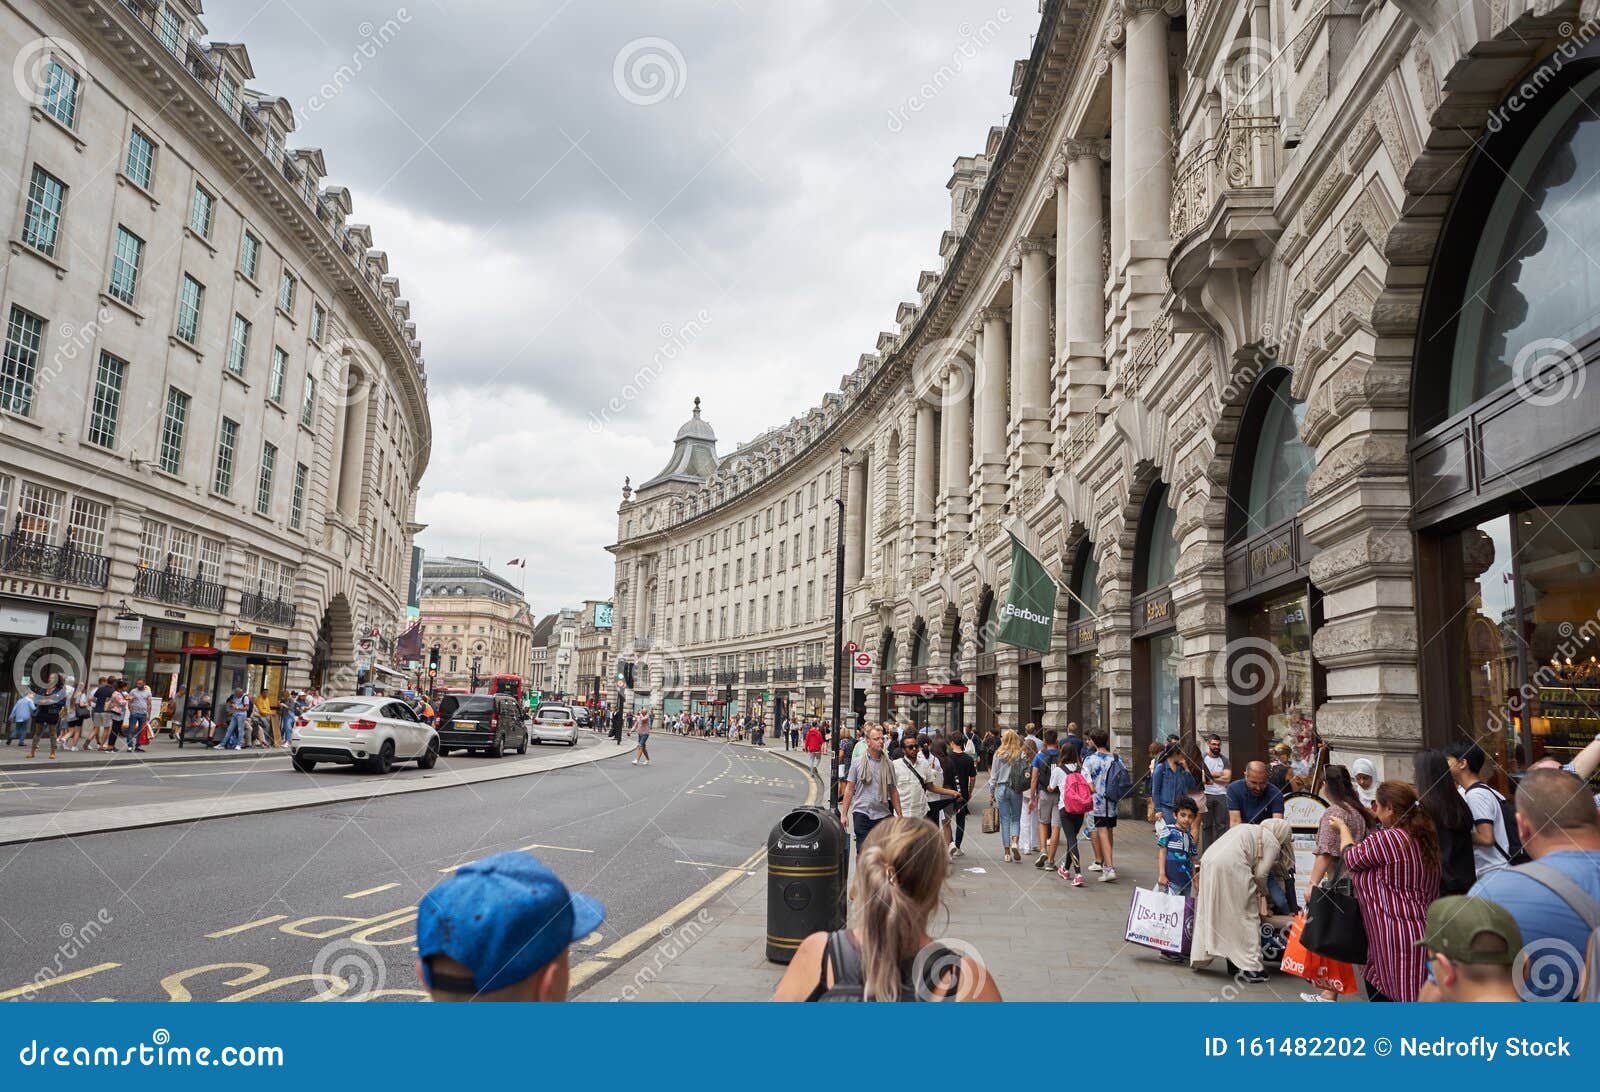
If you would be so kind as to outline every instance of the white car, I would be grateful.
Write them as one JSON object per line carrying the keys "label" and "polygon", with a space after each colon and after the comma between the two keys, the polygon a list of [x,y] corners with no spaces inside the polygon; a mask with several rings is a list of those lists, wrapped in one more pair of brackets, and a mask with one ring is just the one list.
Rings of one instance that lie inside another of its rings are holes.
{"label": "white car", "polygon": [[563,705],[551,704],[540,706],[534,713],[529,722],[530,735],[536,743],[559,742],[575,747],[578,737],[578,724],[573,708]]}
{"label": "white car", "polygon": [[420,721],[405,702],[390,697],[360,696],[330,699],[307,711],[296,721],[290,747],[294,769],[310,773],[319,762],[353,764],[372,772],[388,773],[398,761],[415,761],[419,769],[430,769],[436,764],[439,752],[438,734],[433,727]]}

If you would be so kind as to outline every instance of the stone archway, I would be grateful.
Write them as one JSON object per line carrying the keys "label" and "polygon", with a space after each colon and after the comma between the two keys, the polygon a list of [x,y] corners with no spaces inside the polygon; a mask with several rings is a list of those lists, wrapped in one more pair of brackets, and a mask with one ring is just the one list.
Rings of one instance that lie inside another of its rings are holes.
{"label": "stone archway", "polygon": [[338,593],[330,600],[321,617],[313,650],[310,677],[312,686],[327,695],[354,692],[358,681],[354,670],[356,637],[353,613],[348,600],[343,593]]}

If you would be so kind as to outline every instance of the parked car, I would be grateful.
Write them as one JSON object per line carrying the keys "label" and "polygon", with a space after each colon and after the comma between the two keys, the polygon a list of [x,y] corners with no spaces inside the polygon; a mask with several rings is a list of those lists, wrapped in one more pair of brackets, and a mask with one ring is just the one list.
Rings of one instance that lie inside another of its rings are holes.
{"label": "parked car", "polygon": [[574,747],[577,741],[579,724],[573,707],[562,705],[551,704],[540,706],[530,724],[530,730],[535,742],[560,742]]}
{"label": "parked car", "polygon": [[320,761],[359,766],[371,772],[388,773],[396,761],[415,761],[420,769],[432,769],[441,753],[437,731],[417,718],[405,702],[390,697],[361,696],[326,700],[296,720],[290,748],[294,769],[310,773]]}
{"label": "parked car", "polygon": [[510,749],[525,755],[529,741],[529,730],[514,698],[507,694],[450,694],[442,699],[439,708],[438,730],[441,755],[456,749],[485,753],[492,757],[499,757]]}
{"label": "parked car", "polygon": [[572,712],[578,726],[584,728],[588,728],[592,726],[592,717],[589,710],[585,707],[581,706],[569,706]]}

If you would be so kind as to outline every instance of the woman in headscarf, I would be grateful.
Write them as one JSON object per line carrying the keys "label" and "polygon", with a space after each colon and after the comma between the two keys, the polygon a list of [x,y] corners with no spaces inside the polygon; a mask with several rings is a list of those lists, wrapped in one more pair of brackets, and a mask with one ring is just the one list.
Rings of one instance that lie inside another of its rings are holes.
{"label": "woman in headscarf", "polygon": [[1358,757],[1350,765],[1349,770],[1361,804],[1371,810],[1376,798],[1376,767],[1370,758]]}
{"label": "woman in headscarf", "polygon": [[1266,982],[1261,949],[1262,900],[1268,896],[1269,879],[1276,873],[1286,886],[1293,864],[1291,824],[1277,817],[1258,824],[1243,824],[1231,828],[1204,850],[1195,912],[1196,916],[1191,952],[1191,965],[1204,966],[1217,956],[1225,957],[1231,973],[1236,967],[1244,983]]}

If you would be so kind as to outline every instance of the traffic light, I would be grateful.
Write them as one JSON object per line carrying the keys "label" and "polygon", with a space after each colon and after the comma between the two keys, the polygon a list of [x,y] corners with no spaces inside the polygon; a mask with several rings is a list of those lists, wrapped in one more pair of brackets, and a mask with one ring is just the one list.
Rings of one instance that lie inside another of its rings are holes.
{"label": "traffic light", "polygon": [[621,666],[621,671],[623,680],[626,686],[631,689],[634,687],[634,667],[632,661],[624,661]]}
{"label": "traffic light", "polygon": [[429,676],[435,676],[438,674],[440,661],[440,650],[439,646],[432,646],[429,651],[427,668]]}

